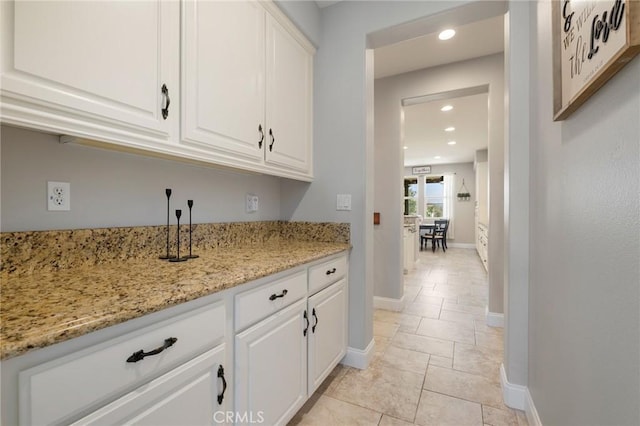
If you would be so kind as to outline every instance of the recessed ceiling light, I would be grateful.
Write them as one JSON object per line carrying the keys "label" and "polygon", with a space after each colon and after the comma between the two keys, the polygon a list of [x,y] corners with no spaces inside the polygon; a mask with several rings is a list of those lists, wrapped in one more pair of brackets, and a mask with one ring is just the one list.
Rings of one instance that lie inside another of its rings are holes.
{"label": "recessed ceiling light", "polygon": [[404,151],[405,150],[409,148],[407,146],[403,146]]}
{"label": "recessed ceiling light", "polygon": [[439,159],[442,157],[440,156],[435,156],[434,159]]}
{"label": "recessed ceiling light", "polygon": [[446,29],[439,33],[438,38],[441,40],[448,40],[455,36],[456,33],[455,30],[451,29]]}
{"label": "recessed ceiling light", "polygon": [[449,105],[446,105],[441,108],[441,111],[445,112],[450,111],[453,109],[453,106]]}
{"label": "recessed ceiling light", "polygon": [[449,140],[448,145],[455,145],[456,143],[456,141],[450,141]]}
{"label": "recessed ceiling light", "polygon": [[444,129],[447,132],[451,132],[455,130],[455,127],[451,127],[453,126],[449,127],[448,127]]}

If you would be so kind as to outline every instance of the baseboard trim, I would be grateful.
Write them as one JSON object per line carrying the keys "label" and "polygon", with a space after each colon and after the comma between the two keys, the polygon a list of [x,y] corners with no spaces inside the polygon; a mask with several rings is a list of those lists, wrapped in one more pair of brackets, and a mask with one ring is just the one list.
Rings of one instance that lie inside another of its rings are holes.
{"label": "baseboard trim", "polygon": [[344,365],[360,369],[366,369],[368,366],[374,353],[375,341],[376,340],[372,339],[368,346],[363,350],[350,347],[347,347],[347,351],[340,363]]}
{"label": "baseboard trim", "polygon": [[374,308],[388,310],[397,312],[401,312],[405,309],[406,299],[404,294],[401,299],[397,299],[382,297],[374,296],[373,300],[373,304]]}
{"label": "baseboard trim", "polygon": [[528,390],[526,386],[513,384],[507,380],[506,372],[504,368],[504,364],[501,364],[500,371],[501,384],[502,386],[504,403],[509,407],[521,410],[526,411],[527,396]]}
{"label": "baseboard trim", "polygon": [[527,387],[526,396],[526,407],[525,411],[529,425],[532,426],[543,426],[539,416],[531,395]]}
{"label": "baseboard trim", "polygon": [[486,324],[491,327],[505,328],[504,327],[504,314],[502,313],[498,313],[490,312],[488,311],[488,307],[486,307]]}

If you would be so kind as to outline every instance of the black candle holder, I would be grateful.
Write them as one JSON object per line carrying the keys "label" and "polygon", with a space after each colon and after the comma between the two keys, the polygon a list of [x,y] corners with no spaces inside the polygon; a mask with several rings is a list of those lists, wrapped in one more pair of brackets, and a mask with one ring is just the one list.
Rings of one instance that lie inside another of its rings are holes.
{"label": "black candle holder", "polygon": [[180,262],[188,260],[186,257],[180,257],[180,219],[182,211],[179,209],[176,210],[177,224],[177,256],[168,260],[171,262]]}
{"label": "black candle holder", "polygon": [[187,204],[189,208],[189,254],[184,258],[191,259],[197,258],[200,256],[196,255],[192,255],[192,214],[193,200],[189,200],[188,199]]}
{"label": "black candle holder", "polygon": [[171,189],[167,188],[165,191],[167,199],[167,218],[166,241],[166,255],[159,256],[159,259],[166,260],[176,258],[170,255],[169,235],[170,229],[170,198],[172,191]]}

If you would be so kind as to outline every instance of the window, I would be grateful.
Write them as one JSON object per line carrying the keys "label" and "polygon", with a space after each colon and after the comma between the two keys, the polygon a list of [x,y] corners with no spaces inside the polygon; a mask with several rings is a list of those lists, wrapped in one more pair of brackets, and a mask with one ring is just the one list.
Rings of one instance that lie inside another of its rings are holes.
{"label": "window", "polygon": [[404,178],[404,215],[418,215],[418,202],[417,198],[418,194],[418,179],[414,177],[410,178]]}
{"label": "window", "polygon": [[434,177],[425,177],[425,217],[434,218],[443,218],[445,209],[445,193],[444,176],[438,176]]}

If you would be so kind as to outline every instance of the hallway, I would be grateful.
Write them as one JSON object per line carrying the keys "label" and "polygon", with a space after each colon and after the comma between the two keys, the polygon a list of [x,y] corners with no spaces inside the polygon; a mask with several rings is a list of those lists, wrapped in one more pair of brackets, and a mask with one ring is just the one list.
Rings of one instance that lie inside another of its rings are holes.
{"label": "hallway", "polygon": [[460,426],[464,425],[523,426],[528,424],[524,412],[510,409],[503,404],[499,371],[502,360],[503,330],[486,326],[484,318],[487,299],[487,275],[475,250],[452,248],[446,252],[421,251],[416,268],[404,277],[406,306],[402,313],[376,309],[374,315],[375,354],[367,370],[360,370],[339,365],[293,419],[290,425],[443,425]]}

